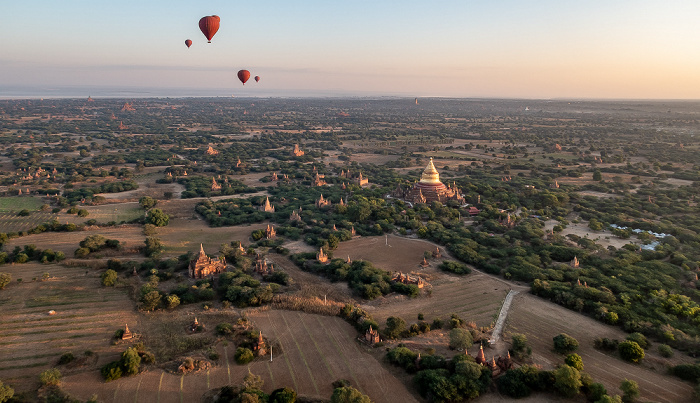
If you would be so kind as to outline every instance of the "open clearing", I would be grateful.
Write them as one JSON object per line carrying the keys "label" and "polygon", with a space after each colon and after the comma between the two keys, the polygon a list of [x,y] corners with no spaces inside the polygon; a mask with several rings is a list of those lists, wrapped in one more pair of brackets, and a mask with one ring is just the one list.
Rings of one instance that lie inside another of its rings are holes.
{"label": "open clearing", "polygon": [[[623,340],[627,335],[618,328],[605,325],[585,316],[531,295],[520,293],[515,298],[506,322],[506,334],[519,333],[525,334],[533,350],[533,361],[546,369],[552,369],[557,365],[563,363],[563,356],[553,352],[553,337],[561,333],[566,333],[579,341],[580,346],[576,352],[582,357],[585,371],[591,375],[595,381],[603,383],[610,394],[620,394],[619,385],[625,378],[638,382],[642,400],[647,400],[663,402],[683,402],[692,401],[692,389],[689,384],[665,374],[664,370],[654,371],[641,365],[633,365],[597,350],[593,346],[594,338],[605,337]],[[644,361],[656,361],[677,364],[690,361],[678,351],[673,361],[662,359],[656,352],[656,346],[651,346]]]}
{"label": "open clearing", "polygon": [[[11,273],[13,280],[0,295],[0,326],[4,330],[0,335],[0,379],[10,384],[18,391],[28,391],[36,388],[38,373],[54,366],[62,353],[71,352],[78,358],[83,357],[83,352],[89,350],[95,353],[94,360],[103,363],[115,359],[124,346],[110,346],[110,340],[115,331],[127,323],[133,327],[138,325],[138,317],[126,292],[120,289],[99,287],[99,275],[79,267],[67,268],[57,265],[26,264],[4,265],[2,271]],[[42,274],[48,272],[50,276],[48,281],[32,281],[33,277],[41,280]],[[64,374],[71,373],[64,367],[60,368]],[[47,314],[51,310],[56,310],[54,315]],[[17,282],[20,277],[23,281]]]}
{"label": "open clearing", "polygon": [[[22,247],[25,245],[34,244],[40,249],[51,249],[55,251],[61,251],[65,253],[67,258],[73,257],[75,250],[79,248],[79,243],[88,236],[93,235],[101,235],[108,239],[118,239],[123,249],[134,248],[143,246],[145,238],[142,227],[137,225],[124,225],[116,227],[87,227],[87,229],[81,231],[65,232],[47,232],[11,239],[5,246],[5,250],[11,250],[16,246]],[[94,255],[104,255],[112,253],[108,250],[102,252],[98,252]]]}
{"label": "open clearing", "polygon": [[[428,322],[437,317],[448,319],[453,312],[468,321],[474,321],[479,326],[487,326],[494,322],[506,295],[513,285],[476,271],[469,275],[459,276],[442,272],[436,268],[444,258],[448,257],[444,247],[440,248],[443,258],[439,259],[429,259],[430,267],[424,268],[419,265],[426,251],[434,251],[437,245],[423,240],[390,235],[386,237],[364,237],[341,243],[334,253],[334,257],[343,258],[349,255],[352,260],[360,259],[372,262],[376,267],[393,272],[397,271],[420,274],[432,284],[425,288],[420,298],[410,299],[402,295],[391,294],[387,297],[364,303],[363,307],[382,325],[389,316],[399,315],[409,323],[416,322],[418,313],[423,313]],[[432,289],[429,296],[427,289]]]}
{"label": "open clearing", "polygon": [[[268,393],[277,388],[288,386],[293,388],[301,395],[327,399],[332,393],[332,382],[339,379],[346,379],[375,402],[417,402],[411,391],[378,362],[367,350],[368,348],[355,341],[356,331],[340,318],[315,315],[298,312],[268,310],[250,314],[250,318],[269,340],[280,345],[282,352],[278,356],[273,350],[274,360],[270,362],[269,356],[261,357],[246,366],[238,366],[234,360],[235,346],[218,343],[218,350],[221,355],[218,365],[207,371],[183,376],[167,373],[155,367],[137,376],[108,383],[101,382],[96,372],[72,375],[64,378],[64,390],[81,399],[88,399],[94,392],[102,402],[168,402],[179,401],[192,402],[199,401],[204,391],[230,384],[240,384],[248,371],[262,377],[265,383],[264,389]],[[96,386],[93,388],[85,388],[85,383]]]}

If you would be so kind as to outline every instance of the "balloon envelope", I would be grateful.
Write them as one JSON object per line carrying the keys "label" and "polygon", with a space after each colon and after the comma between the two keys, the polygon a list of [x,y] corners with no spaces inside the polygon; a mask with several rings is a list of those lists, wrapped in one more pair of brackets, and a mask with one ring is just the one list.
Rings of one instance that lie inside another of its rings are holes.
{"label": "balloon envelope", "polygon": [[254,79],[257,83],[258,82],[260,81],[260,76],[255,76]]}
{"label": "balloon envelope", "polygon": [[200,29],[207,39],[209,43],[210,43],[213,36],[215,35],[219,28],[220,21],[220,17],[215,15],[208,16],[202,17],[199,21],[199,25]]}
{"label": "balloon envelope", "polygon": [[186,39],[188,40],[185,40],[185,44],[188,48],[192,45],[192,41],[190,39]]}
{"label": "balloon envelope", "polygon": [[237,74],[238,77],[240,81],[244,84],[249,80],[251,74],[250,73],[248,70],[240,70]]}

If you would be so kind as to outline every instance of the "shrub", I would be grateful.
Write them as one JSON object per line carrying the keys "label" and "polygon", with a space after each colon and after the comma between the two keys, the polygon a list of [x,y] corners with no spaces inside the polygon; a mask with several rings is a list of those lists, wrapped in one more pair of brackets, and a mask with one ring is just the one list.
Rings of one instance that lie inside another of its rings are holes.
{"label": "shrub", "polygon": [[630,362],[637,363],[645,357],[644,349],[637,344],[636,342],[627,340],[619,343],[618,347],[618,351],[622,359]]}
{"label": "shrub", "polygon": [[90,251],[90,249],[81,247],[74,252],[74,256],[77,258],[83,258],[89,255]]}
{"label": "shrub", "polygon": [[173,309],[180,305],[180,298],[176,295],[168,295],[166,298],[166,305],[168,309]]}
{"label": "shrub", "polygon": [[0,383],[0,403],[3,403],[9,401],[14,395],[14,389],[8,385],[5,385],[1,380]]}
{"label": "shrub", "polygon": [[229,323],[224,322],[217,325],[215,331],[216,329],[217,334],[224,335],[229,335],[233,333],[233,325]]}
{"label": "shrub", "polygon": [[646,337],[642,334],[638,332],[636,332],[631,334],[626,337],[626,340],[636,342],[641,348],[646,349],[649,347],[649,343]]}
{"label": "shrub", "polygon": [[11,282],[12,278],[11,274],[9,273],[4,272],[0,272],[0,289],[4,289],[4,287],[8,285]]}
{"label": "shrub", "polygon": [[40,383],[44,386],[55,386],[59,385],[62,376],[60,370],[54,368],[43,371],[39,376]]}
{"label": "shrub", "polygon": [[631,380],[625,379],[621,384],[620,388],[623,393],[622,400],[623,402],[628,403],[634,402],[639,395],[639,390],[637,382]]}
{"label": "shrub", "polygon": [[74,361],[75,357],[74,356],[71,352],[66,352],[68,353],[65,353],[59,358],[58,365],[65,365],[73,361]]}
{"label": "shrub", "polygon": [[598,338],[594,340],[594,347],[597,349],[609,351],[613,351],[617,350],[617,347],[620,341],[616,340],[607,338]]}
{"label": "shrub", "polygon": [[566,356],[565,360],[565,364],[580,371],[582,371],[584,366],[583,363],[581,356],[575,353],[573,353]]}
{"label": "shrub", "polygon": [[579,345],[578,341],[574,338],[566,334],[563,333],[553,337],[554,349],[557,352],[561,354],[567,354],[572,352],[576,350]]}
{"label": "shrub", "polygon": [[297,398],[297,393],[291,388],[286,387],[284,388],[279,388],[273,391],[270,395],[269,399],[269,403],[292,403],[296,402]]}
{"label": "shrub", "polygon": [[676,376],[684,380],[694,382],[698,382],[700,379],[700,364],[681,364],[671,368],[671,373]]}
{"label": "shrub", "polygon": [[244,365],[250,362],[254,359],[254,355],[252,351],[250,349],[242,347],[238,347],[235,354],[235,358],[236,362],[240,365]]}
{"label": "shrub", "polygon": [[122,372],[121,367],[119,361],[114,361],[105,365],[101,369],[101,373],[106,382],[116,380],[122,377]]}
{"label": "shrub", "polygon": [[660,354],[661,355],[666,358],[671,358],[674,354],[673,350],[669,345],[665,344],[661,344],[660,346],[659,344],[658,350]]}
{"label": "shrub", "polygon": [[116,271],[109,269],[108,269],[101,275],[102,285],[105,286],[114,286],[116,282],[118,276]]}
{"label": "shrub", "polygon": [[346,403],[350,402],[355,403],[371,403],[370,398],[362,393],[356,389],[351,387],[341,387],[334,390],[330,400],[331,403]]}

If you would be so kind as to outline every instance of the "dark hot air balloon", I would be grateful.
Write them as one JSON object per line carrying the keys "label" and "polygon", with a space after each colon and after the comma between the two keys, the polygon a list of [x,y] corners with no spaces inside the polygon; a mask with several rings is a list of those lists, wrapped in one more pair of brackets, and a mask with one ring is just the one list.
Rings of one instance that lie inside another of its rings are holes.
{"label": "dark hot air balloon", "polygon": [[215,35],[219,28],[220,21],[220,17],[215,15],[208,16],[200,18],[199,25],[200,29],[207,39],[210,44],[211,40],[214,35]]}
{"label": "dark hot air balloon", "polygon": [[260,76],[255,76],[254,79],[257,83],[258,82],[260,81]]}
{"label": "dark hot air balloon", "polygon": [[192,41],[190,39],[186,39],[188,40],[185,40],[185,44],[189,49],[192,44]]}
{"label": "dark hot air balloon", "polygon": [[237,74],[238,77],[240,81],[244,84],[249,80],[251,73],[247,70],[240,70]]}

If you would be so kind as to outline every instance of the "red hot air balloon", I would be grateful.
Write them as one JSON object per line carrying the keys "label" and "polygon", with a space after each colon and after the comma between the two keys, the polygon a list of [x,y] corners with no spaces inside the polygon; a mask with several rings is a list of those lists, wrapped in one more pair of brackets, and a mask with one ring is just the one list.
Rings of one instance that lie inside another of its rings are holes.
{"label": "red hot air balloon", "polygon": [[258,82],[260,81],[260,76],[255,76],[254,79],[257,83]]}
{"label": "red hot air balloon", "polygon": [[240,81],[244,84],[249,80],[251,73],[247,70],[240,70],[237,74],[238,77]]}
{"label": "red hot air balloon", "polygon": [[189,49],[192,44],[192,41],[190,39],[186,39],[188,40],[185,40],[185,44]]}
{"label": "red hot air balloon", "polygon": [[210,44],[211,40],[214,35],[215,35],[219,28],[220,22],[220,17],[215,15],[203,17],[199,20],[199,25],[200,29],[207,39]]}

